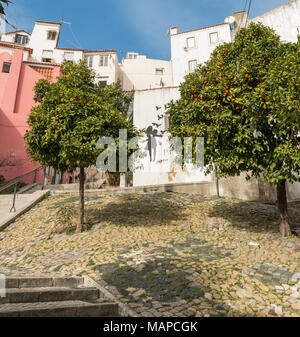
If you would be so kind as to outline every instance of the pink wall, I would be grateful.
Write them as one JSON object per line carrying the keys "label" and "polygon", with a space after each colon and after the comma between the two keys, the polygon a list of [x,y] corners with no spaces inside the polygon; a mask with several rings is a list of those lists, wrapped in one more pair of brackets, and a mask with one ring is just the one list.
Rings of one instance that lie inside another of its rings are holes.
{"label": "pink wall", "polygon": [[[36,105],[33,99],[34,95],[34,87],[37,81],[44,78],[41,74],[29,66],[23,63],[23,54],[22,50],[15,49],[12,56],[7,53],[0,54],[0,175],[4,176],[6,180],[10,180],[16,177],[21,176],[41,166],[37,163],[33,163],[26,153],[24,138],[24,134],[28,128],[27,122],[32,106]],[[11,62],[11,69],[9,74],[2,72],[3,62]],[[39,181],[41,182],[42,176],[42,171],[39,175]],[[56,68],[54,72],[58,73]]]}

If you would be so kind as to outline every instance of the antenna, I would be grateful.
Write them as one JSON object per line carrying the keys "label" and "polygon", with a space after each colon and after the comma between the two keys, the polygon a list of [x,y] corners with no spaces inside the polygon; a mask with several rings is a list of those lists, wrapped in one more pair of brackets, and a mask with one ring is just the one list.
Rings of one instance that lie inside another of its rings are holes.
{"label": "antenna", "polygon": [[72,27],[72,23],[70,22],[64,21],[65,17],[64,19],[64,15],[62,15],[61,19],[61,23],[64,24],[68,25],[68,26],[75,41],[77,45],[77,48],[78,46],[81,50],[82,48],[82,47],[74,32],[73,31],[71,25]]}

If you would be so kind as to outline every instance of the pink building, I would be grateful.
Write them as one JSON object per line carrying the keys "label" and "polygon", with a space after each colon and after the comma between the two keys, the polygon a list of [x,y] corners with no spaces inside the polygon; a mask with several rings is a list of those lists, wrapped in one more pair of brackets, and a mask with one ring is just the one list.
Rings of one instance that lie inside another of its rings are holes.
{"label": "pink building", "polygon": [[[5,180],[9,180],[28,173],[41,166],[37,163],[33,163],[31,158],[29,158],[26,152],[24,138],[24,134],[28,128],[27,121],[29,115],[32,107],[36,104],[33,99],[34,95],[34,87],[37,81],[44,78],[54,81],[60,74],[60,66],[41,63],[27,62],[23,62],[23,48],[10,47],[14,49],[13,55],[7,52],[0,53],[0,175],[4,176]],[[42,177],[42,170],[37,178],[41,182]]]}

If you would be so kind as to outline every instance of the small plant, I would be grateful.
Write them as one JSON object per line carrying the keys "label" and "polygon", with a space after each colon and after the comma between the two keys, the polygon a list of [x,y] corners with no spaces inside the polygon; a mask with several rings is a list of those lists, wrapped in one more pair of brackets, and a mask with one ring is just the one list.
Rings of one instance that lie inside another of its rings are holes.
{"label": "small plant", "polygon": [[52,228],[52,233],[60,234],[63,233],[68,233],[72,232],[76,230],[76,219],[78,215],[78,211],[75,205],[64,205],[60,207],[56,213],[55,220],[54,224]]}

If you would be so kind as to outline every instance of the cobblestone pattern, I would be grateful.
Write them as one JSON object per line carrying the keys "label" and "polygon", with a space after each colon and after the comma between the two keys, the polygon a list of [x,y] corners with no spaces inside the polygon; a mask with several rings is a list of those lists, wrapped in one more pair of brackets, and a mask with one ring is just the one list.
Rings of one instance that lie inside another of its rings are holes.
{"label": "cobblestone pattern", "polygon": [[[274,205],[251,203],[193,195],[158,193],[142,193],[129,195],[104,193],[86,197],[86,212],[93,228],[81,234],[51,234],[50,229],[61,206],[78,204],[78,197],[64,195],[52,197],[38,205],[0,235],[1,272],[7,274],[47,274],[63,276],[88,274],[136,312],[145,317],[166,316],[300,316],[300,248],[299,239],[295,237],[284,239],[280,237],[276,209]],[[300,224],[300,204],[293,204],[289,210],[295,226]]]}

